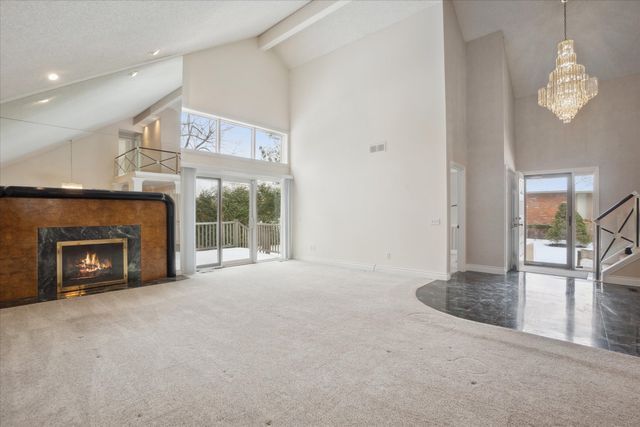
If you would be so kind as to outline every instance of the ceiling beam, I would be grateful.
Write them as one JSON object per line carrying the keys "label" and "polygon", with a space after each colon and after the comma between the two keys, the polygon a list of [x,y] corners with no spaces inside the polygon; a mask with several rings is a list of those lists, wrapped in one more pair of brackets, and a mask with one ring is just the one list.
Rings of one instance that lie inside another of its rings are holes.
{"label": "ceiling beam", "polygon": [[136,115],[133,119],[133,125],[141,124],[142,125],[146,125],[151,122],[157,119],[157,115],[171,104],[182,97],[182,86],[162,98],[140,113]]}
{"label": "ceiling beam", "polygon": [[290,15],[263,33],[258,38],[258,44],[259,48],[266,51],[283,42],[308,27],[351,2],[351,0],[314,0],[309,3],[294,13]]}

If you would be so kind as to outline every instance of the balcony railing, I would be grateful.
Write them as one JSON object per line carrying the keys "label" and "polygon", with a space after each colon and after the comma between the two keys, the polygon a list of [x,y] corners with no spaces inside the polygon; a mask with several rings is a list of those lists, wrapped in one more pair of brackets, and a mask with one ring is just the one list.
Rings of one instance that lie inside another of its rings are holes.
{"label": "balcony railing", "polygon": [[135,147],[115,158],[115,173],[117,177],[131,172],[140,171],[160,173],[176,174],[180,174],[180,153],[176,152],[144,147]]}
{"label": "balcony railing", "polygon": [[[221,223],[222,231],[220,238],[220,245],[224,248],[249,248],[249,228],[239,221],[226,221]],[[280,254],[280,224],[258,223],[256,227],[257,252],[267,254]],[[218,222],[196,222],[196,249],[201,251],[206,250],[213,250],[217,249],[218,243]]]}
{"label": "balcony railing", "polygon": [[633,192],[620,201],[601,215],[595,220],[596,226],[596,268],[595,272],[596,280],[602,281],[604,271],[640,249],[640,197],[637,192]]}

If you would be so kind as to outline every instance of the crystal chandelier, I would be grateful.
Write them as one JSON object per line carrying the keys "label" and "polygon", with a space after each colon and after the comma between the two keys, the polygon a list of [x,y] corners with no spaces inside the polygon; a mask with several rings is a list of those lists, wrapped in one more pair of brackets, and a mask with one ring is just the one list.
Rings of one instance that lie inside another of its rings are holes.
{"label": "crystal chandelier", "polygon": [[566,39],[566,6],[567,0],[561,0],[564,7],[564,40],[557,44],[556,68],[549,75],[548,86],[538,89],[538,104],[550,110],[564,123],[569,123],[583,106],[598,93],[598,83],[597,79],[586,74],[584,66],[577,63],[573,40]]}

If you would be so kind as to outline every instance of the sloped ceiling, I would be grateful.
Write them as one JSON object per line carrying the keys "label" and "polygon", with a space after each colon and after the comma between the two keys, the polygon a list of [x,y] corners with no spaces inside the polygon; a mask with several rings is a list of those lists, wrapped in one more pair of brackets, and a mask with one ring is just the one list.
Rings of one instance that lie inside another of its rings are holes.
{"label": "sloped ceiling", "polygon": [[[560,0],[524,0],[516,1],[494,0],[454,0],[454,6],[465,41],[469,41],[496,31],[502,31],[505,38],[506,54],[515,96],[520,97],[536,94],[538,88],[546,85],[549,73],[555,67],[556,45],[563,37],[563,9]],[[575,40],[578,62],[586,66],[587,72],[604,81],[640,72],[640,1],[610,0],[570,0],[567,5],[568,24],[567,37]]]}
{"label": "sloped ceiling", "polygon": [[178,57],[134,69],[138,72],[135,77],[131,77],[128,70],[81,82],[9,102],[0,105],[0,164],[7,164],[34,152],[40,152],[58,143],[81,137],[110,124],[129,119],[182,85],[182,58]]}
{"label": "sloped ceiling", "polygon": [[[1,0],[0,5],[0,101],[3,102],[85,79],[103,75],[164,57],[178,56],[185,53],[257,36],[287,16],[306,4],[307,0],[235,1],[146,0],[118,1],[25,1]],[[60,79],[53,83],[46,79],[49,72],[59,73]],[[159,56],[153,57],[149,53],[160,48]]]}
{"label": "sloped ceiling", "polygon": [[404,0],[358,0],[351,2],[275,47],[276,52],[289,68],[294,68],[375,32],[387,27],[437,3],[433,0],[408,1]]}

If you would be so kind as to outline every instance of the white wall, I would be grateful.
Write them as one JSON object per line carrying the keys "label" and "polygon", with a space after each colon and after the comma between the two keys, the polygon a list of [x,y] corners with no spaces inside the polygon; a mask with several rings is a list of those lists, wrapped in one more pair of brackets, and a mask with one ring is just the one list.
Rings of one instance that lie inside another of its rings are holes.
{"label": "white wall", "polygon": [[[447,181],[448,177],[444,75],[444,50],[442,6],[437,4],[394,25],[301,66],[291,71],[291,165],[294,177],[293,211],[294,217],[294,257],[299,258],[375,265],[379,268],[394,267],[426,271],[444,277],[447,271]],[[369,145],[385,141],[388,145],[388,152],[369,154]],[[440,219],[440,225],[431,225],[431,219]]]}
{"label": "white wall", "polygon": [[161,142],[161,147],[163,150],[174,151],[179,151],[180,149],[181,103],[176,106],[171,106],[162,111],[159,116],[160,124],[161,128],[160,132]]}
{"label": "white wall", "polygon": [[273,52],[259,50],[256,38],[246,40],[186,55],[183,60],[183,107],[285,132],[289,131],[289,113],[288,70]]}
{"label": "white wall", "polygon": [[[129,122],[122,122],[98,130],[84,137],[74,140],[72,145],[67,142],[56,146],[50,150],[2,167],[0,171],[0,185],[60,187],[61,183],[71,181],[82,184],[87,189],[110,189],[114,176],[114,160],[118,153],[118,130],[123,129],[141,131],[140,127],[135,129]],[[70,169],[73,158],[73,170]],[[73,147],[73,157],[71,151]]]}
{"label": "white wall", "polygon": [[515,158],[513,96],[505,55],[503,34],[498,32],[467,42],[467,136],[468,140],[467,183],[467,264],[474,266],[494,267],[503,271],[507,266],[507,247],[506,240],[508,228],[507,207],[507,194],[505,166],[514,168]]}
{"label": "white wall", "polygon": [[516,99],[516,117],[517,165],[523,171],[551,170],[599,166],[600,189],[599,202],[600,210],[603,211],[634,190],[640,191],[640,73],[622,78],[600,82],[599,94],[588,103],[569,124],[564,124],[549,111],[537,105],[537,96]]}
{"label": "white wall", "polygon": [[449,160],[465,166],[467,162],[466,95],[466,44],[463,38],[453,5],[451,0],[445,0],[443,4],[445,60],[446,111],[447,115],[447,142],[449,150]]}

